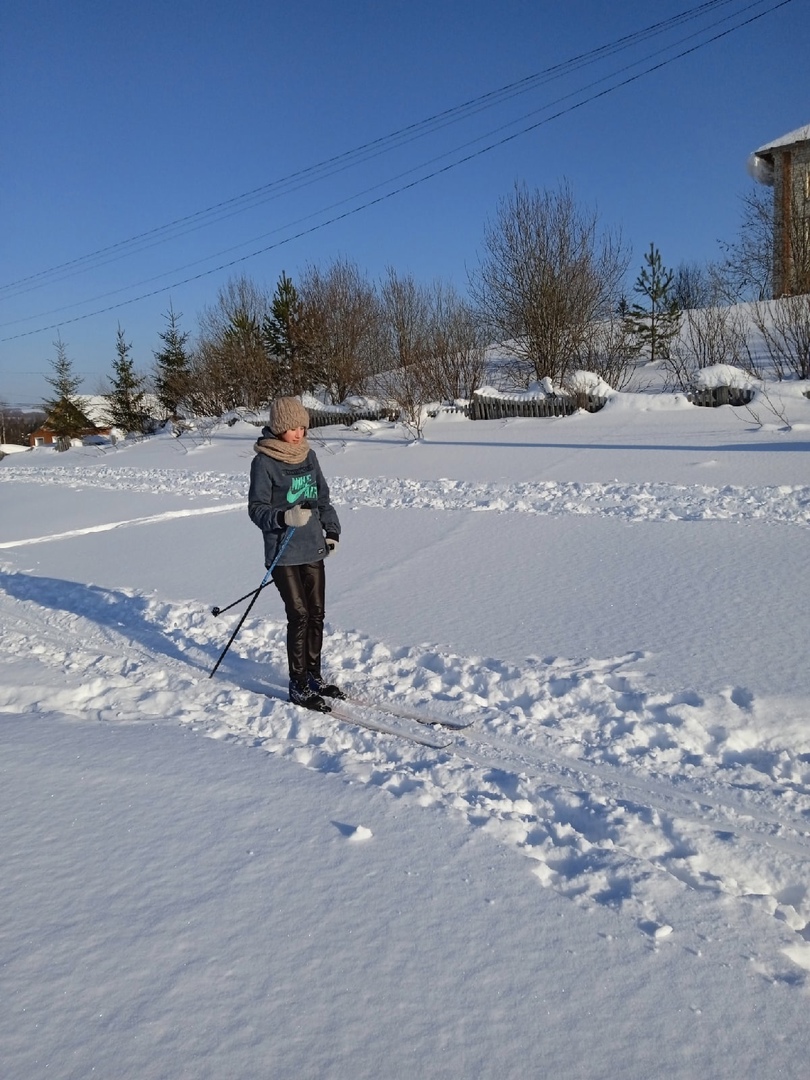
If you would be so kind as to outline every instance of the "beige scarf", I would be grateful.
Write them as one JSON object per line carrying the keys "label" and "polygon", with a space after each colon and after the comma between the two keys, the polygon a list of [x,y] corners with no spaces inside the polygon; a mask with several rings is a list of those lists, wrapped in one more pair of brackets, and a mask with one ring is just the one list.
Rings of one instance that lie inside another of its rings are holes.
{"label": "beige scarf", "polygon": [[309,442],[304,437],[299,444],[288,443],[282,440],[274,438],[265,438],[257,441],[254,448],[256,453],[263,453],[288,465],[294,465],[301,464],[306,458],[310,450]]}

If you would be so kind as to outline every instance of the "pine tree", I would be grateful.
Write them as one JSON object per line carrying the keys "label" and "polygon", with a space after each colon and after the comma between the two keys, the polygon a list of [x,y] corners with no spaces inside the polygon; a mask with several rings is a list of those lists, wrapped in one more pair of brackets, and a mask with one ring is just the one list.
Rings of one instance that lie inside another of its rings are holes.
{"label": "pine tree", "polygon": [[276,367],[276,377],[274,381],[281,393],[298,394],[315,388],[316,378],[311,353],[308,344],[308,330],[305,309],[294,283],[282,272],[271,303],[271,313],[265,316],[262,327],[262,337],[267,354]]}
{"label": "pine tree", "polygon": [[119,324],[117,334],[116,357],[113,363],[113,376],[108,401],[107,417],[111,425],[127,433],[144,433],[147,420],[144,407],[144,379],[136,374],[130,353],[132,346],[126,342],[124,332]]}
{"label": "pine tree", "polygon": [[664,267],[658,250],[653,243],[644,257],[644,265],[635,283],[634,291],[643,300],[632,305],[629,312],[633,337],[639,350],[643,352],[651,362],[669,357],[670,344],[679,330],[680,310],[673,294],[673,271]]}
{"label": "pine tree", "polygon": [[179,325],[180,315],[175,313],[171,304],[169,310],[164,316],[167,322],[166,329],[158,334],[164,346],[155,353],[155,392],[166,418],[176,416],[179,408],[188,395],[190,379],[190,359],[186,346],[189,334],[180,330]]}
{"label": "pine tree", "polygon": [[46,411],[48,424],[61,443],[84,434],[93,426],[83,411],[77,394],[82,379],[74,373],[73,364],[67,355],[66,346],[59,335],[53,344],[56,350],[56,358],[50,361],[54,373],[50,376],[46,376],[46,380],[54,391],[54,395],[44,400],[43,404]]}

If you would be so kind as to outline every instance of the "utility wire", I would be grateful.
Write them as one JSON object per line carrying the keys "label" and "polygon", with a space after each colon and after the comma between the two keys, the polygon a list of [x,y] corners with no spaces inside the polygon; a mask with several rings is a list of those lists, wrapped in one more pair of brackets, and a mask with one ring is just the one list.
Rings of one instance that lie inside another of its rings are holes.
{"label": "utility wire", "polygon": [[[667,45],[642,58],[548,103],[450,150],[338,201],[251,239],[150,277],[100,294],[78,304],[90,304],[140,287],[222,257],[243,248],[249,243],[254,243],[326,214],[437,163],[487,139],[500,134],[509,128],[606,82],[657,56],[691,40],[728,21],[727,17]],[[6,322],[0,324],[0,329],[10,326],[43,318],[78,307],[76,302],[64,306]],[[757,0],[740,11],[735,16],[762,4],[764,0]]]}
{"label": "utility wire", "polygon": [[577,110],[675,62],[719,40],[789,4],[793,0],[781,0],[751,17],[714,35],[708,39],[683,50],[678,53],[560,110],[545,118],[490,143],[486,146],[376,197],[276,242],[209,269],[164,286],[114,304],[46,326],[0,339],[0,342],[7,342],[57,328],[118,309],[225,270],[313,233],[325,227],[346,219],[458,167],[516,139],[552,121]]}
{"label": "utility wire", "polygon": [[[34,274],[0,286],[0,293],[8,293],[9,298],[144,250],[251,209],[270,199],[285,195],[439,130],[591,64],[730,4],[735,0],[710,0],[669,18],[475,98],[336,156],[247,192],[176,220]],[[724,17],[726,22],[749,8],[744,8]]]}

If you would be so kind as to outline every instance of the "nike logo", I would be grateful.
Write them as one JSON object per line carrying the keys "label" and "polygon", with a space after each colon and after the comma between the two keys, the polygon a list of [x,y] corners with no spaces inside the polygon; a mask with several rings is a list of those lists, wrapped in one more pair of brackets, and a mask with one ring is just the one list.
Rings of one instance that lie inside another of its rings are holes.
{"label": "nike logo", "polygon": [[292,478],[290,487],[286,495],[286,502],[291,505],[302,499],[317,501],[318,494],[317,490],[317,486],[313,481],[312,474],[307,474],[303,476]]}

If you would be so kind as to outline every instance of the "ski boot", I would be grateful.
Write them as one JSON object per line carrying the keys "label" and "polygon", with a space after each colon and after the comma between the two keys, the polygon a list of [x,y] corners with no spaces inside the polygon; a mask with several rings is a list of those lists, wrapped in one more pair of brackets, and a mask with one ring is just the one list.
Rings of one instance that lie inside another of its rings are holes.
{"label": "ski boot", "polygon": [[289,685],[289,701],[299,706],[318,712],[327,713],[332,710],[323,698],[306,682],[300,682],[291,678]]}
{"label": "ski boot", "polygon": [[308,678],[308,682],[310,690],[322,698],[340,699],[345,700],[347,695],[335,684],[326,682],[321,676],[309,673]]}

